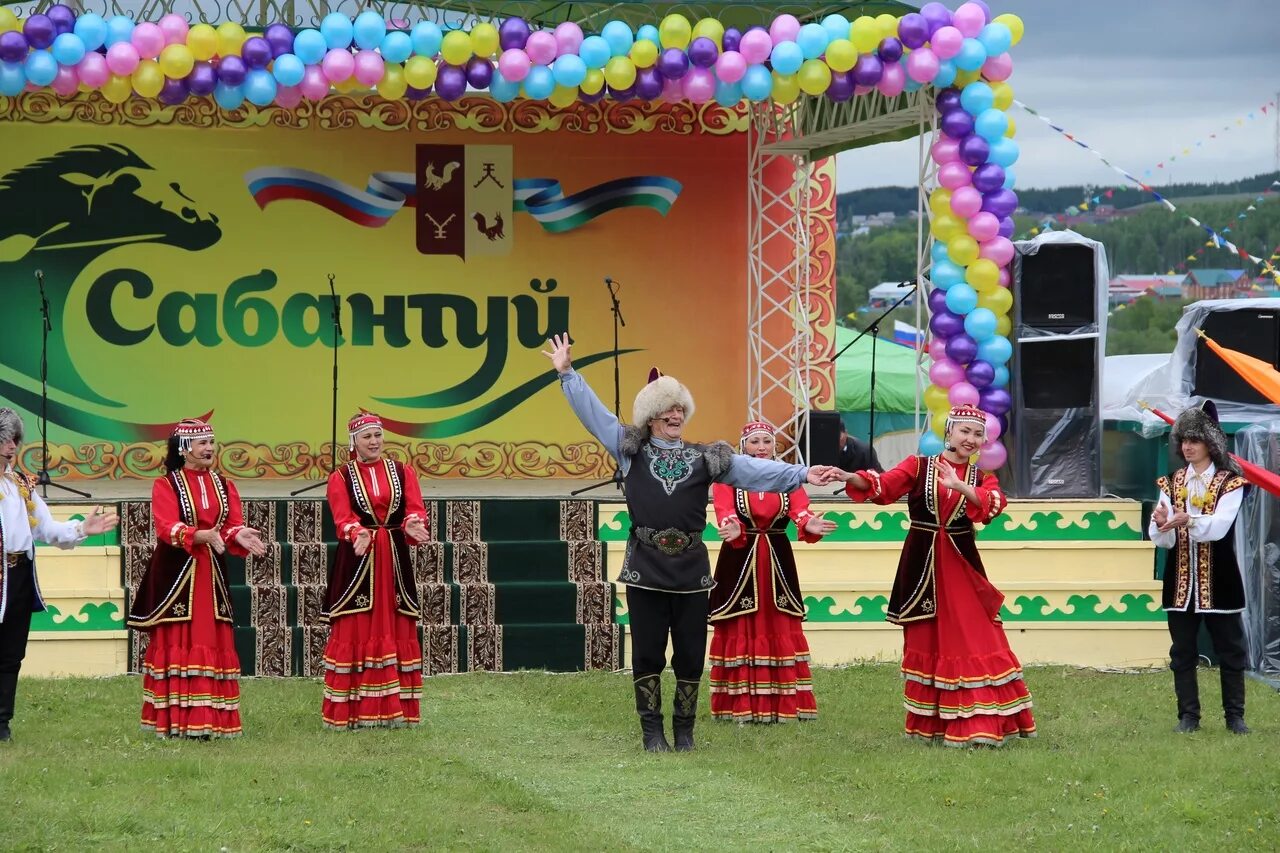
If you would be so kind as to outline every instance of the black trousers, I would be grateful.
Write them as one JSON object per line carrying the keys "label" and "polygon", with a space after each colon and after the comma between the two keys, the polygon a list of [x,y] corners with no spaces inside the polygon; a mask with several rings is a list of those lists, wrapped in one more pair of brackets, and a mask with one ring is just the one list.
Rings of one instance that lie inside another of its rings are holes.
{"label": "black trousers", "polygon": [[5,584],[7,588],[7,605],[4,619],[0,624],[0,724],[7,724],[13,716],[17,677],[25,655],[30,629],[35,588],[32,562],[24,557],[14,566],[5,570]]}
{"label": "black trousers", "polygon": [[1177,611],[1167,611],[1168,626],[1172,642],[1170,653],[1170,668],[1175,672],[1195,671],[1199,658],[1198,643],[1199,628],[1202,620],[1208,631],[1221,668],[1225,672],[1241,672],[1246,668],[1247,658],[1242,613],[1219,614]]}
{"label": "black trousers", "polygon": [[665,670],[668,636],[673,649],[672,667],[678,680],[699,681],[704,670],[708,627],[707,622],[709,593],[672,593],[627,586],[627,594],[632,646],[631,662],[634,676],[658,674]]}

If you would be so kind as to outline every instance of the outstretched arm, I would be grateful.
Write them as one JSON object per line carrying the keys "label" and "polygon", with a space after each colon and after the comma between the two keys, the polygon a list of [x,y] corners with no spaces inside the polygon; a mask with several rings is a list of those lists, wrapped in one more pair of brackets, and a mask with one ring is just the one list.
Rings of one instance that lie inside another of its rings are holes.
{"label": "outstretched arm", "polygon": [[560,377],[562,390],[575,414],[584,426],[619,464],[625,474],[630,461],[620,458],[620,451],[623,429],[616,416],[607,410],[584,379],[572,369],[570,352],[571,342],[566,334],[553,336],[549,343],[551,351],[542,351],[552,362]]}

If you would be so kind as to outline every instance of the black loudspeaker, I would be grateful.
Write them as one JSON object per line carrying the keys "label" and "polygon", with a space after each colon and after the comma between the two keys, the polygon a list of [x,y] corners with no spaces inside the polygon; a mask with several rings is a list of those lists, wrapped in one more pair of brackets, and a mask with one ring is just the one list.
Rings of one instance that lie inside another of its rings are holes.
{"label": "black loudspeaker", "polygon": [[[1201,327],[1205,334],[1221,346],[1252,356],[1280,369],[1280,312],[1255,308],[1217,311],[1209,314]],[[1193,395],[1238,403],[1268,405],[1271,401],[1247,383],[1200,339],[1197,348]]]}
{"label": "black loudspeaker", "polygon": [[1096,404],[1094,393],[1098,383],[1097,342],[1095,336],[1077,339],[1024,340],[1019,343],[1019,358],[1016,370],[1023,406],[1028,409],[1055,409],[1086,408]]}
{"label": "black loudspeaker", "polygon": [[1102,494],[1100,432],[1096,408],[1028,409],[1021,412],[1017,420],[1019,452],[1013,462],[1017,496],[1032,498],[1095,498]]}
{"label": "black loudspeaker", "polygon": [[838,412],[813,410],[808,413],[808,424],[807,431],[801,430],[798,447],[800,456],[806,465],[837,465],[839,456],[839,436],[842,423]]}
{"label": "black loudspeaker", "polygon": [[1015,301],[1019,303],[1021,323],[1029,327],[1045,329],[1076,329],[1097,323],[1097,288],[1094,250],[1088,245],[1042,244],[1034,254],[1018,255],[1021,269],[1019,276],[1015,270],[1017,286]]}

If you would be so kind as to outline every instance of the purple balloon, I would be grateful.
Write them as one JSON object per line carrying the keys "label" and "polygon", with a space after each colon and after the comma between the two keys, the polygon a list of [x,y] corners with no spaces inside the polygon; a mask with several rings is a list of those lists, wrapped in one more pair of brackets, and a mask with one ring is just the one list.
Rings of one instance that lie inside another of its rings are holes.
{"label": "purple balloon", "polygon": [[271,45],[265,38],[255,36],[247,39],[243,42],[241,49],[241,57],[248,68],[253,69],[263,69],[269,64],[273,57]]}
{"label": "purple balloon", "polygon": [[983,10],[985,22],[990,23],[992,19],[992,16],[990,6],[983,0],[967,0],[967,2],[971,2],[973,3]]}
{"label": "purple balloon", "polygon": [[632,86],[620,89],[608,85],[609,98],[619,102],[625,102],[631,100],[636,97],[636,87],[634,83]]}
{"label": "purple balloon", "polygon": [[940,28],[951,25],[953,20],[950,10],[940,2],[930,2],[921,7],[920,14],[928,21],[930,38]]}
{"label": "purple balloon", "polygon": [[55,30],[55,36],[65,33],[73,31],[76,16],[73,10],[65,4],[56,4],[48,9],[46,14],[53,23]]}
{"label": "purple balloon", "polygon": [[886,63],[891,63],[896,62],[902,58],[903,54],[903,44],[898,38],[888,37],[881,41],[877,51],[879,58]]}
{"label": "purple balloon", "polygon": [[964,328],[963,318],[947,310],[943,310],[933,314],[930,320],[930,328],[934,335],[940,338],[948,339],[962,333]]}
{"label": "purple balloon", "polygon": [[989,386],[994,379],[995,373],[994,367],[988,362],[981,360],[973,360],[966,368],[966,378],[969,383],[980,390]]}
{"label": "purple balloon", "polygon": [[898,32],[903,45],[908,48],[915,49],[922,47],[928,41],[930,34],[929,22],[924,16],[915,12],[904,15],[899,22]]}
{"label": "purple balloon", "polygon": [[171,79],[167,78],[157,98],[163,103],[169,105],[176,105],[180,104],[186,100],[188,96],[188,89],[186,83],[181,79]]}
{"label": "purple balloon", "polygon": [[725,30],[722,39],[722,43],[724,51],[737,51],[739,48],[742,34],[735,28],[730,27]]}
{"label": "purple balloon", "polygon": [[928,293],[927,302],[930,314],[937,314],[946,310],[946,291],[940,288],[934,288]]}
{"label": "purple balloon", "polygon": [[264,33],[264,37],[271,47],[272,57],[276,58],[283,54],[292,52],[294,43],[294,34],[288,26],[282,23],[274,23],[269,26]]}
{"label": "purple balloon", "polygon": [[1009,240],[1013,237],[1015,230],[1015,221],[1010,217],[1005,217],[1000,219],[998,232],[998,236],[1004,237]]}
{"label": "purple balloon", "polygon": [[682,49],[672,47],[664,50],[659,58],[657,65],[658,69],[664,78],[674,80],[682,78],[689,69],[689,57]]}
{"label": "purple balloon", "polygon": [[487,58],[474,56],[466,63],[466,79],[471,87],[478,90],[487,90],[492,82],[494,70],[493,66]]}
{"label": "purple balloon", "polygon": [[219,81],[225,83],[229,86],[237,86],[243,83],[247,72],[246,64],[241,57],[232,55],[221,58],[218,63],[217,70]]}
{"label": "purple balloon", "polygon": [[973,361],[977,353],[977,342],[966,333],[960,332],[946,341],[945,349],[947,356],[959,364],[966,365]]}
{"label": "purple balloon", "polygon": [[973,117],[961,108],[941,114],[940,127],[947,136],[961,141],[973,133],[974,125]]}
{"label": "purple balloon", "polygon": [[866,86],[873,86],[880,82],[884,69],[883,63],[873,55],[866,54],[859,56],[852,70],[852,77],[856,84]]}
{"label": "purple balloon", "polygon": [[710,68],[714,66],[719,52],[713,40],[707,37],[698,37],[693,40],[688,49],[688,56],[693,65],[700,68]]}
{"label": "purple balloon", "polygon": [[639,98],[650,101],[658,99],[662,94],[664,86],[664,79],[659,71],[653,67],[638,69],[635,85],[636,94]]}
{"label": "purple balloon", "polygon": [[604,98],[606,93],[603,86],[601,90],[593,94],[589,94],[585,92],[580,92],[579,98],[583,103],[592,104],[597,103]]}
{"label": "purple balloon", "polygon": [[406,97],[412,101],[420,101],[425,99],[431,94],[432,88],[430,87],[423,89],[408,86],[406,89]]}
{"label": "purple balloon", "polygon": [[975,133],[963,138],[960,145],[960,157],[963,162],[971,166],[978,166],[985,163],[990,153],[990,146],[986,139]]}
{"label": "purple balloon", "polygon": [[935,99],[935,103],[937,111],[944,114],[957,109],[963,109],[960,91],[953,87],[948,87],[939,92]]}
{"label": "purple balloon", "polygon": [[467,75],[461,67],[445,63],[440,63],[435,84],[435,92],[446,101],[455,101],[465,93],[467,84]]}
{"label": "purple balloon", "polygon": [[997,416],[1007,413],[1011,409],[1012,401],[1007,390],[988,386],[979,390],[979,407],[984,411]]}
{"label": "purple balloon", "polygon": [[21,32],[9,31],[0,35],[0,61],[11,63],[23,62],[28,54],[29,46],[26,38]]}
{"label": "purple balloon", "polygon": [[978,165],[973,174],[973,186],[981,192],[988,193],[1002,188],[1005,178],[1005,173],[1002,167],[994,163],[983,163]]}
{"label": "purple balloon", "polygon": [[503,50],[516,49],[523,49],[530,34],[530,28],[524,20],[519,18],[508,18],[502,22],[499,28],[500,45]]}
{"label": "purple balloon", "polygon": [[1018,196],[1011,190],[1002,188],[993,192],[984,194],[983,199],[982,210],[989,212],[999,218],[1010,217],[1018,207]]}
{"label": "purple balloon", "polygon": [[202,97],[210,95],[214,92],[219,76],[210,62],[197,62],[186,78],[187,88],[191,94]]}
{"label": "purple balloon", "polygon": [[1009,419],[1007,413],[997,415],[997,419],[1000,423],[1001,431],[1000,433],[1002,437],[1009,434]]}
{"label": "purple balloon", "polygon": [[831,82],[825,94],[833,101],[838,102],[846,101],[854,95],[856,85],[850,72],[833,72]]}
{"label": "purple balloon", "polygon": [[35,14],[26,19],[23,26],[23,34],[32,49],[39,50],[49,48],[57,34],[56,29],[52,21],[46,14]]}

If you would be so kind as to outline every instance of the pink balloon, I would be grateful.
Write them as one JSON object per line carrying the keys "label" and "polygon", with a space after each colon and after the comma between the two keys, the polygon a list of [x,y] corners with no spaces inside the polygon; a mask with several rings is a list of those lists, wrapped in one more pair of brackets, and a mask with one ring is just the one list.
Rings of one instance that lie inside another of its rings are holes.
{"label": "pink balloon", "polygon": [[946,358],[946,341],[938,336],[931,336],[927,347],[929,355],[934,362],[940,361]]}
{"label": "pink balloon", "polygon": [[953,25],[965,38],[976,38],[986,23],[986,14],[982,7],[975,3],[967,2],[956,9],[953,14]]}
{"label": "pink balloon", "polygon": [[948,393],[949,402],[954,406],[964,405],[975,406],[979,403],[979,393],[977,389],[967,381],[961,380],[950,386]]}
{"label": "pink balloon", "polygon": [[749,64],[760,64],[769,58],[773,44],[770,34],[763,30],[750,30],[742,35],[739,45],[739,51]]}
{"label": "pink balloon", "polygon": [[297,107],[301,102],[303,98],[303,93],[301,85],[297,86],[278,86],[275,100],[276,104],[284,108],[289,109]]}
{"label": "pink balloon", "polygon": [[503,51],[498,60],[498,69],[503,78],[510,82],[521,82],[527,77],[532,65],[530,58],[523,49],[514,48]]}
{"label": "pink balloon", "polygon": [[354,75],[357,81],[366,86],[374,86],[381,80],[385,70],[383,58],[376,52],[371,50],[361,50],[354,56]]}
{"label": "pink balloon", "polygon": [[681,80],[675,79],[665,79],[661,99],[670,103],[678,103],[683,101],[684,97]]}
{"label": "pink balloon", "polygon": [[981,245],[979,251],[980,257],[988,259],[1002,267],[1008,264],[1012,259],[1015,251],[1012,242],[1006,238],[998,236],[994,236]]}
{"label": "pink balloon", "polygon": [[990,81],[995,82],[1007,80],[1011,76],[1013,68],[1012,59],[1008,53],[1004,53],[988,58],[982,67],[982,74]]}
{"label": "pink balloon", "polygon": [[964,219],[968,219],[981,211],[982,195],[977,189],[971,186],[961,186],[953,191],[950,204],[952,211]]}
{"label": "pink balloon", "polygon": [[964,35],[954,26],[944,26],[936,31],[930,39],[930,46],[938,58],[943,60],[952,58],[958,54],[963,44]]}
{"label": "pink balloon", "polygon": [[963,368],[949,358],[935,360],[930,368],[929,373],[931,381],[940,388],[948,388],[965,379],[965,372]]}
{"label": "pink balloon", "polygon": [[978,465],[981,470],[994,471],[1002,467],[1007,459],[1007,452],[1000,442],[996,441],[983,447],[978,456]]}
{"label": "pink balloon", "polygon": [[719,55],[716,62],[715,71],[717,78],[726,83],[734,83],[740,81],[744,76],[748,67],[748,63],[739,51],[725,51]]}
{"label": "pink balloon", "polygon": [[901,63],[886,63],[880,80],[876,88],[887,97],[895,97],[903,92],[906,82],[906,73]]}
{"label": "pink balloon", "polygon": [[153,59],[157,57],[166,44],[164,32],[155,24],[148,22],[144,22],[136,25],[132,32],[131,41],[142,59]]}
{"label": "pink balloon", "polygon": [[322,60],[321,67],[327,80],[333,83],[343,82],[351,77],[355,68],[355,58],[348,50],[335,48],[328,51]]}
{"label": "pink balloon", "polygon": [[68,97],[76,93],[80,83],[74,66],[60,66],[53,81],[49,84],[55,93],[63,97]]}
{"label": "pink balloon", "polygon": [[531,33],[527,40],[524,49],[532,63],[543,65],[550,65],[557,56],[557,42],[555,37],[552,33],[542,30]]}
{"label": "pink balloon", "polygon": [[[999,228],[999,219],[989,212],[982,211],[973,214],[968,223],[968,233],[981,244],[991,240],[998,236]],[[956,190],[957,194],[963,190]],[[953,209],[954,207],[954,193],[953,195]]]}
{"label": "pink balloon", "polygon": [[993,443],[1000,438],[1001,431],[1000,421],[998,417],[989,413],[984,413],[986,422],[985,436],[986,442]]}
{"label": "pink balloon", "polygon": [[189,31],[189,27],[186,20],[180,15],[171,13],[162,17],[158,25],[165,37],[165,44],[185,44]]}
{"label": "pink balloon", "polygon": [[938,169],[938,181],[942,186],[952,190],[971,185],[972,181],[972,174],[965,164],[957,161],[944,164]]}
{"label": "pink balloon", "polygon": [[940,135],[931,148],[931,155],[936,164],[942,165],[946,163],[958,161],[960,157],[960,150],[959,141],[945,135]]}
{"label": "pink balloon", "polygon": [[864,95],[874,90],[875,86],[856,84],[854,90],[854,96],[860,96]]}
{"label": "pink balloon", "polygon": [[714,97],[716,85],[715,75],[710,69],[700,68],[691,68],[683,79],[684,94],[692,102],[698,104],[705,103]]}
{"label": "pink balloon", "polygon": [[108,48],[106,55],[106,64],[110,71],[116,75],[125,76],[132,74],[139,64],[140,58],[137,50],[130,42],[117,42]]}
{"label": "pink balloon", "polygon": [[922,83],[930,83],[937,76],[939,69],[939,58],[929,47],[923,47],[911,52],[906,59],[906,73],[912,80]]}
{"label": "pink balloon", "polygon": [[567,21],[558,25],[553,33],[556,44],[557,56],[577,53],[584,39],[584,34],[581,28],[575,23]]}
{"label": "pink balloon", "polygon": [[328,95],[330,88],[330,83],[320,65],[310,65],[305,68],[303,80],[298,87],[306,98],[313,101],[319,101]]}
{"label": "pink balloon", "polygon": [[1011,279],[1009,271],[1006,267],[1001,267],[998,272],[998,286],[1006,288],[1010,286]]}
{"label": "pink balloon", "polygon": [[111,73],[105,56],[94,51],[86,54],[77,67],[77,71],[80,82],[92,89],[97,89],[107,82]]}
{"label": "pink balloon", "polygon": [[786,41],[795,41],[800,29],[800,23],[794,15],[784,14],[777,17],[771,24],[769,28],[769,34],[774,45]]}

